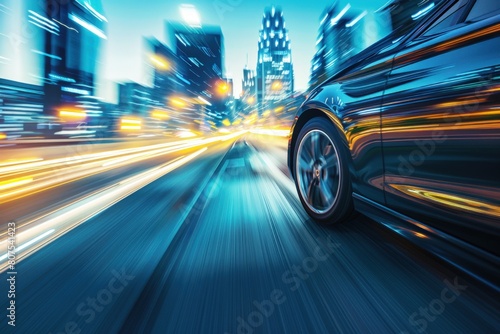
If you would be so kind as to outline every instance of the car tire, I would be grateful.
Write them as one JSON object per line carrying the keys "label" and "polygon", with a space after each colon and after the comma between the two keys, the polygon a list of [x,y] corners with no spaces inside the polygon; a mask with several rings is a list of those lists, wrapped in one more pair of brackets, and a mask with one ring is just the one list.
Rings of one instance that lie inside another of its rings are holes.
{"label": "car tire", "polygon": [[349,158],[347,146],[343,145],[340,135],[328,119],[317,117],[308,121],[299,133],[294,149],[294,175],[295,183],[300,200],[307,213],[314,219],[320,223],[327,225],[339,223],[350,217],[354,211],[353,207],[352,190],[349,171]]}

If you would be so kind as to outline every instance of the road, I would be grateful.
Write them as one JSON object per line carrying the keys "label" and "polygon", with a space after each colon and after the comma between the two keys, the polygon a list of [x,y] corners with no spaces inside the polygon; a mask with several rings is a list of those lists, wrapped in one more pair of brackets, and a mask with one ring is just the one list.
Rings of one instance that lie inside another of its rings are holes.
{"label": "road", "polygon": [[[8,221],[15,221],[18,252],[15,268],[15,327],[9,326],[5,314],[0,325],[0,333],[367,333],[500,333],[498,295],[465,274],[410,244],[392,231],[361,215],[339,226],[323,227],[310,220],[302,209],[286,167],[286,138],[252,133],[241,133],[213,139],[192,139],[183,143],[119,144],[102,144],[76,149],[72,146],[43,148],[44,158],[36,157],[37,148],[28,148],[22,154],[26,160],[23,169],[13,170],[8,163],[1,166],[14,183],[0,183],[0,222],[2,226],[1,255],[6,252]],[[2,308],[7,315],[7,270],[4,265],[1,282]],[[25,186],[31,189],[14,193]]]}

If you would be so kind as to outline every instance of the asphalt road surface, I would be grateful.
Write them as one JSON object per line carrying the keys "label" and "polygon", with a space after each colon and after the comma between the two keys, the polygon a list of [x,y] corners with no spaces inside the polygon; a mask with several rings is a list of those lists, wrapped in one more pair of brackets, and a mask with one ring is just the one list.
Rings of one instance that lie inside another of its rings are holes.
{"label": "asphalt road surface", "polygon": [[[31,167],[13,176],[16,184],[3,183],[4,191],[30,186],[32,192],[21,192],[0,198],[0,221],[2,228],[1,255],[6,252],[7,225],[10,220],[16,223],[18,255],[15,271],[15,298],[6,297],[10,287],[8,269],[4,268],[0,288],[2,316],[0,333],[356,333],[500,333],[500,297],[461,272],[408,243],[395,233],[361,215],[342,225],[325,228],[311,221],[302,208],[286,167],[286,138],[247,133],[221,140],[196,143],[190,146],[149,148],[145,151],[122,151],[123,155],[90,156],[79,162],[65,161],[63,169],[41,164],[34,159]],[[82,152],[80,156],[120,149],[141,149],[128,143],[121,146]],[[9,302],[15,300],[15,327],[8,324]],[[38,148],[50,155],[44,159],[56,159],[63,148],[51,149]],[[67,173],[62,182],[53,176]],[[37,149],[29,148],[32,157]]]}

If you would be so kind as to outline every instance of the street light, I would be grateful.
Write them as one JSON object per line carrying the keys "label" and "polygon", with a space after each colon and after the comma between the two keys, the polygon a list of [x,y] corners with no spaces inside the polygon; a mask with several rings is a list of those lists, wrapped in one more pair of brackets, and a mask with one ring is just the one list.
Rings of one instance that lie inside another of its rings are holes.
{"label": "street light", "polygon": [[87,117],[85,110],[82,110],[77,108],[71,107],[67,107],[67,106],[60,109],[59,110],[59,117],[64,121],[71,121],[75,122],[80,121],[84,121]]}
{"label": "street light", "polygon": [[227,96],[230,88],[228,83],[226,81],[220,80],[216,82],[215,89],[217,94],[221,96]]}
{"label": "street light", "polygon": [[141,130],[142,128],[142,122],[140,119],[128,117],[123,117],[120,121],[120,130],[130,131],[131,130]]}
{"label": "street light", "polygon": [[151,61],[155,68],[167,71],[171,69],[171,65],[168,60],[158,55],[152,55],[150,58]]}
{"label": "street light", "polygon": [[252,96],[248,97],[247,102],[247,103],[251,105],[255,103],[255,97]]}
{"label": "street light", "polygon": [[271,90],[275,91],[279,91],[283,89],[283,83],[279,80],[277,80],[273,82],[271,86]]}
{"label": "street light", "polygon": [[173,107],[182,108],[186,107],[186,104],[182,99],[178,98],[170,98],[170,103]]}
{"label": "street light", "polygon": [[164,121],[169,119],[170,117],[168,113],[164,111],[158,110],[153,110],[151,114],[151,118],[158,120]]}

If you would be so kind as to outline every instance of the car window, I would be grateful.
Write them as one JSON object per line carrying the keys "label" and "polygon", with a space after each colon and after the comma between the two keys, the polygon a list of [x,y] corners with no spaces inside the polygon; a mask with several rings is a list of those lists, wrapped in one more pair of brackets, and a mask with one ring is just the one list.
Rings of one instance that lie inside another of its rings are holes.
{"label": "car window", "polygon": [[426,37],[434,35],[447,30],[457,24],[459,19],[466,7],[464,6],[467,4],[467,0],[459,0],[452,6],[439,18],[428,28],[423,32],[421,36]]}
{"label": "car window", "polygon": [[486,15],[490,16],[499,13],[500,9],[500,0],[476,0],[476,1],[468,15],[465,21],[474,21]]}

